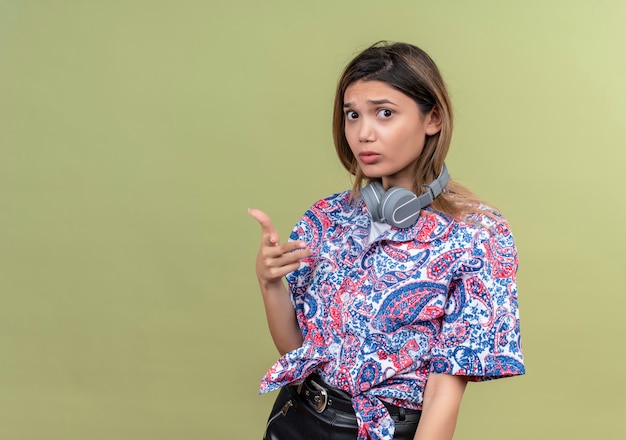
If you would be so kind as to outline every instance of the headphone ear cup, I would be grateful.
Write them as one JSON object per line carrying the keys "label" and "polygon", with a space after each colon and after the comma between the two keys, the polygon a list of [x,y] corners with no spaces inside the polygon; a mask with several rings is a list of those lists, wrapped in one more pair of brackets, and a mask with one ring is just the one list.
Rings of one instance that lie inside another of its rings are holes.
{"label": "headphone ear cup", "polygon": [[383,220],[393,226],[399,228],[406,228],[411,227],[420,214],[421,207],[416,195],[413,192],[401,187],[394,187],[387,191],[381,202],[380,209]]}
{"label": "headphone ear cup", "polygon": [[383,219],[380,208],[385,192],[383,186],[378,182],[373,182],[363,187],[361,193],[370,214],[373,220],[379,222]]}

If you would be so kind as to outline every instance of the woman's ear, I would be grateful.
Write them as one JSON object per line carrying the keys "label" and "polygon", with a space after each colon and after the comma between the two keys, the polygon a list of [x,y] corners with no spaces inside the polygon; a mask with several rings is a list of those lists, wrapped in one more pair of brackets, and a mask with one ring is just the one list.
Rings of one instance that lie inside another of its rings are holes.
{"label": "woman's ear", "polygon": [[441,129],[443,121],[441,112],[439,106],[435,105],[427,114],[424,122],[425,128],[425,133],[430,136],[437,134]]}

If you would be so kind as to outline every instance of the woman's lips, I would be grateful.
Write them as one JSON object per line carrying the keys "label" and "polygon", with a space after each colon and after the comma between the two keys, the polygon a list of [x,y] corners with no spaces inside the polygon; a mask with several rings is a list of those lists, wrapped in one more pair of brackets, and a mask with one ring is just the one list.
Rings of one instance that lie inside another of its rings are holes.
{"label": "woman's lips", "polygon": [[373,164],[373,163],[377,162],[381,155],[377,153],[371,152],[363,152],[358,155],[361,161],[366,164]]}

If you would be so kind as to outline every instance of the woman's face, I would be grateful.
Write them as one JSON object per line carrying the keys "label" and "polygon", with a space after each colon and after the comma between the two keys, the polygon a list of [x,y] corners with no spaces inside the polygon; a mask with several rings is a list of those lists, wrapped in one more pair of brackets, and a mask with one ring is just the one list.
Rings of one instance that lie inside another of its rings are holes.
{"label": "woman's face", "polygon": [[398,186],[413,190],[417,161],[424,146],[426,135],[435,135],[441,128],[441,119],[436,107],[426,114],[422,114],[416,102],[410,97],[381,81],[367,81],[359,80],[347,87],[344,96],[345,137],[364,175],[370,178],[381,178],[383,186],[387,189],[392,186]]}

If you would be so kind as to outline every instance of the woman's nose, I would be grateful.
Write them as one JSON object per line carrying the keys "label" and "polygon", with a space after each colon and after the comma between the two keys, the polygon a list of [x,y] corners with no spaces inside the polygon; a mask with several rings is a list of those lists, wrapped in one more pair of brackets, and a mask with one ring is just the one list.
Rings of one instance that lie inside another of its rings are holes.
{"label": "woman's nose", "polygon": [[368,142],[372,142],[375,138],[373,127],[372,128],[371,124],[365,121],[361,121],[359,128],[358,138],[360,143]]}

